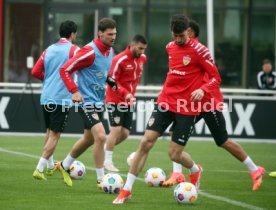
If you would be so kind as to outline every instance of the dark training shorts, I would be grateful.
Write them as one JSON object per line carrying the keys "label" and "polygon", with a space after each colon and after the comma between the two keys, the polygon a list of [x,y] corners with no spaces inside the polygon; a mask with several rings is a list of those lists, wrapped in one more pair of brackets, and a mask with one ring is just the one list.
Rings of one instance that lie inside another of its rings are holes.
{"label": "dark training shorts", "polygon": [[211,112],[203,112],[197,117],[196,122],[203,118],[205,121],[215,141],[217,146],[220,146],[227,141],[228,137],[228,134],[226,128],[226,124],[225,119],[221,111],[215,111]]}
{"label": "dark training shorts", "polygon": [[100,123],[104,120],[103,119],[104,107],[99,108],[88,106],[79,106],[78,108],[78,112],[79,112],[83,120],[84,125],[84,129],[91,129],[95,124]]}
{"label": "dark training shorts", "polygon": [[174,122],[174,126],[173,130],[172,141],[180,145],[185,146],[194,128],[194,124],[195,122],[196,116],[178,114],[167,110],[157,105],[156,105],[149,120],[147,124],[147,130],[151,130],[156,131],[162,135],[169,125],[173,122]]}
{"label": "dark training shorts", "polygon": [[109,117],[109,122],[110,126],[116,127],[117,126],[121,126],[131,131],[133,119],[133,111],[134,107],[132,106],[123,105],[119,104],[107,104],[108,115]]}
{"label": "dark training shorts", "polygon": [[[228,134],[226,128],[226,124],[225,119],[221,111],[215,111],[211,112],[204,112],[200,113],[200,115],[196,117],[196,123],[203,118],[209,129],[215,141],[217,146],[220,146],[226,142],[228,138]],[[174,122],[170,128],[170,132],[172,132],[175,126],[174,124]]]}
{"label": "dark training shorts", "polygon": [[63,132],[64,129],[67,123],[68,119],[69,108],[66,106],[59,105],[53,104],[45,104],[47,105],[42,105],[44,118],[46,127],[54,132]]}

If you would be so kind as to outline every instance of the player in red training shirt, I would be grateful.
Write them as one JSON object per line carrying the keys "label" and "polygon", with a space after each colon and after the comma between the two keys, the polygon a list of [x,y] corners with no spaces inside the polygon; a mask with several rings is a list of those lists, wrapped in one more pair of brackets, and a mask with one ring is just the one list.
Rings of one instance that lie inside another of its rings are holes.
{"label": "player in red training shirt", "polygon": [[146,62],[146,56],[144,53],[147,46],[147,42],[144,36],[140,35],[135,35],[132,40],[130,45],[122,52],[113,58],[110,73],[109,71],[109,76],[113,78],[117,83],[117,90],[115,91],[108,85],[106,95],[106,100],[109,118],[109,122],[111,127],[110,132],[107,138],[106,146],[105,151],[105,160],[104,165],[106,170],[113,172],[117,172],[119,171],[114,165],[112,159],[114,147],[118,144],[125,140],[128,136],[130,132],[132,124],[132,118],[133,114],[134,106],[132,105],[135,100],[135,96],[136,88],[138,84],[143,71],[144,66]]}
{"label": "player in red training shirt", "polygon": [[[181,164],[190,170],[190,181],[198,188],[202,169],[200,165],[195,164],[190,155],[183,152],[185,146],[193,129],[195,120],[200,111],[198,110],[199,102],[205,94],[219,87],[221,79],[216,66],[209,58],[210,52],[205,46],[189,38],[188,34],[189,20],[185,15],[174,15],[171,20],[171,30],[174,41],[170,42],[166,48],[168,54],[169,64],[169,71],[163,88],[158,98],[157,103],[148,122],[146,130],[134,157],[133,163],[128,173],[126,182],[121,192],[113,202],[115,204],[122,204],[132,196],[132,187],[138,174],[142,170],[150,150],[153,146],[157,139],[173,121],[175,124],[169,150],[169,155],[171,160]],[[210,76],[206,84],[202,80],[206,72]]]}
{"label": "player in red training shirt", "polygon": [[[254,165],[255,164],[240,145],[228,137],[228,132],[227,134],[225,119],[222,113],[223,105],[223,96],[219,88],[205,95],[201,102],[202,106],[202,111],[199,116],[196,117],[196,122],[203,118],[205,121],[216,143],[216,145],[222,147],[235,157],[240,161],[244,163],[249,171],[253,182],[253,191],[257,190],[260,186],[262,182],[262,175],[265,171],[262,167]],[[182,165],[173,161],[173,172],[168,180],[163,183],[163,186],[166,187],[172,186],[181,182],[185,181],[185,177],[182,173]],[[199,33],[199,27],[198,23],[193,20],[190,20],[189,25],[189,37],[197,40]],[[208,82],[208,74],[205,74],[204,80]],[[173,130],[174,125],[173,125],[170,130]]]}

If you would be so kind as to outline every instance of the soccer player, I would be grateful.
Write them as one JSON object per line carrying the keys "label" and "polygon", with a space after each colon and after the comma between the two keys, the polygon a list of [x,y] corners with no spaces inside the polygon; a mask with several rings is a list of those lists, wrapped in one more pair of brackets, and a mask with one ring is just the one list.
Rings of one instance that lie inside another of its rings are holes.
{"label": "soccer player", "polygon": [[77,31],[77,26],[73,21],[69,21],[62,22],[59,28],[60,39],[54,44],[48,47],[42,54],[36,63],[32,70],[32,75],[38,79],[41,80],[43,85],[42,92],[40,99],[40,104],[42,105],[43,109],[44,118],[46,126],[46,133],[43,153],[33,174],[33,178],[41,180],[46,180],[44,173],[45,168],[47,165],[46,175],[52,175],[56,169],[53,159],[53,154],[61,134],[65,126],[67,121],[71,95],[65,86],[59,75],[59,68],[74,55],[78,48],[77,46],[72,44],[76,37]]}
{"label": "soccer player", "polygon": [[[83,119],[84,127],[84,134],[73,146],[70,152],[62,162],[58,166],[63,176],[65,184],[68,186],[72,186],[72,181],[69,175],[69,168],[73,161],[77,158],[90,146],[94,143],[94,149],[93,154],[96,170],[98,184],[104,175],[104,145],[106,138],[105,130],[102,122],[103,118],[104,106],[105,89],[108,73],[111,65],[114,52],[112,47],[114,44],[116,36],[116,23],[114,20],[107,18],[102,18],[98,24],[98,37],[80,49],[76,55],[63,65],[60,69],[60,74],[67,88],[72,95],[72,102],[79,102],[78,111]],[[78,87],[75,83],[71,75],[74,71],[78,71]]]}
{"label": "soccer player", "polygon": [[112,158],[115,145],[119,144],[127,138],[130,132],[132,124],[132,118],[134,106],[136,87],[143,72],[144,66],[146,62],[146,56],[144,53],[147,46],[147,42],[144,36],[140,35],[135,35],[132,40],[129,46],[122,52],[114,57],[112,62],[111,69],[108,75],[113,78],[117,82],[118,88],[115,92],[109,85],[107,88],[106,99],[108,110],[109,118],[109,122],[111,126],[110,132],[107,138],[106,146],[105,151],[105,159],[104,166],[106,170],[113,172],[118,172],[119,170],[114,166]]}
{"label": "soccer player", "polygon": [[[190,180],[198,189],[202,170],[201,166],[196,164],[188,153],[183,152],[183,151],[193,129],[195,118],[199,114],[197,110],[198,101],[202,99],[205,93],[209,92],[218,87],[221,81],[216,65],[209,60],[210,52],[206,47],[196,42],[188,37],[189,19],[185,16],[180,14],[172,16],[171,21],[171,29],[173,41],[168,44],[166,48],[169,60],[169,71],[163,88],[158,98],[157,103],[147,124],[147,128],[138,148],[131,167],[127,176],[127,179],[123,189],[118,196],[113,202],[115,204],[122,204],[132,196],[132,188],[137,176],[142,169],[144,165],[150,150],[153,146],[157,139],[166,129],[172,122],[176,123],[173,131],[172,140],[169,147],[169,155],[171,160],[179,163],[190,170]],[[203,83],[203,76],[207,71],[210,76],[208,83]]]}
{"label": "soccer player", "polygon": [[[172,186],[179,183],[184,182],[186,179],[183,173],[182,172],[182,165],[173,161],[173,171],[170,175],[169,179],[165,181],[162,185],[163,187],[167,187]],[[198,42],[198,37],[200,33],[200,28],[198,23],[194,20],[190,19],[189,22],[188,34],[189,38],[195,40],[193,41]],[[172,135],[172,131],[174,126],[173,124],[170,129],[170,135]]]}
{"label": "soccer player", "polygon": [[[223,96],[219,88],[218,88],[210,93],[206,93],[204,97],[201,102],[203,107],[209,110],[202,110],[201,114],[196,118],[196,122],[203,118],[205,121],[215,141],[217,146],[222,147],[240,161],[243,162],[249,171],[253,182],[252,190],[254,191],[258,189],[261,185],[262,181],[262,176],[265,172],[264,168],[260,166],[257,166],[247,154],[241,146],[241,145],[229,138],[227,133],[225,119],[222,113]],[[182,173],[182,165],[173,161],[173,172],[168,180],[163,183],[163,186],[166,187],[172,186],[181,182],[185,181],[185,177]],[[195,21],[191,20],[189,25],[190,27],[189,36],[197,40],[197,38],[199,35],[199,25]],[[209,102],[210,106],[203,106]],[[208,81],[208,75],[204,75],[206,76],[206,81]],[[173,131],[174,124],[171,129]]]}

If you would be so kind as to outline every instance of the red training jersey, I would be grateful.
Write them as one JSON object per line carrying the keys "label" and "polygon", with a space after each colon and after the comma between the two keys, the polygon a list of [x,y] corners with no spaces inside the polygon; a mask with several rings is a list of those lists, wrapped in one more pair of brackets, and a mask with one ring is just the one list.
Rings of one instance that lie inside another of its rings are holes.
{"label": "red training jersey", "polygon": [[[217,111],[215,110],[221,111],[223,110],[224,102],[223,96],[221,92],[220,88],[215,88],[215,89],[205,94],[203,98],[199,103],[200,103],[200,109],[198,109],[202,112],[204,112]],[[204,81],[205,83],[210,80],[208,74],[205,74],[204,77]]]}
{"label": "red training jersey", "polygon": [[[219,87],[217,88],[216,88],[210,92],[205,94],[202,100],[201,101],[201,112],[206,112],[218,110],[221,111],[223,110],[224,99]],[[205,73],[203,81],[206,83],[210,80],[209,79],[208,73]],[[192,39],[196,42],[198,42],[198,38],[190,38]],[[211,59],[211,58],[212,57],[208,58]]]}
{"label": "red training jersey", "polygon": [[143,71],[144,66],[147,60],[146,55],[142,54],[139,58],[135,58],[131,51],[129,45],[125,50],[117,55],[113,58],[111,68],[109,74],[113,79],[115,79],[118,85],[118,89],[115,91],[109,86],[107,86],[106,99],[106,103],[123,104],[127,104],[125,98],[128,94],[132,94],[134,96],[136,92],[136,88],[138,84]]}
{"label": "red training jersey", "polygon": [[[193,91],[200,88],[206,92],[204,93],[209,93],[214,90],[218,88],[221,82],[221,79],[217,68],[213,61],[213,60],[207,47],[196,41],[197,40],[190,39],[187,43],[182,46],[178,46],[174,41],[169,43],[166,48],[168,54],[169,62],[169,70],[165,83],[161,92],[158,98],[157,103],[163,107],[173,112],[181,114],[190,115],[198,115],[201,110],[198,109],[198,102],[191,102],[190,97]],[[208,75],[208,80],[204,82],[203,79],[206,72]]]}

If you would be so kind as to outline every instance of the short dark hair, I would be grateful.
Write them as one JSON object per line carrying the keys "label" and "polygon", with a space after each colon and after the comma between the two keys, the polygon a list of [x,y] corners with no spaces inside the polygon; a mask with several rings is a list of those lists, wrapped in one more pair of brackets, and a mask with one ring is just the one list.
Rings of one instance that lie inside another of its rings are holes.
{"label": "short dark hair", "polygon": [[100,20],[98,24],[98,31],[102,31],[103,32],[107,29],[109,28],[112,29],[116,28],[116,22],[112,19],[108,18],[104,18]]}
{"label": "short dark hair", "polygon": [[266,64],[271,64],[272,66],[272,61],[269,59],[264,59],[263,61],[263,65]]}
{"label": "short dark hair", "polygon": [[62,22],[60,26],[59,31],[60,37],[65,38],[69,38],[71,34],[72,33],[76,33],[77,31],[77,26],[75,22],[69,20],[65,20],[67,21]]}
{"label": "short dark hair", "polygon": [[177,15],[173,15],[171,19],[171,31],[175,33],[180,33],[186,30],[189,26],[189,20],[185,15],[181,14],[175,14]]}
{"label": "short dark hair", "polygon": [[196,38],[198,37],[200,33],[200,29],[199,25],[196,21],[191,19],[189,22],[189,26],[193,31],[195,35],[195,39]]}
{"label": "short dark hair", "polygon": [[145,44],[147,44],[147,40],[146,39],[143,35],[138,34],[136,35],[132,38],[132,42],[138,43],[139,42]]}

